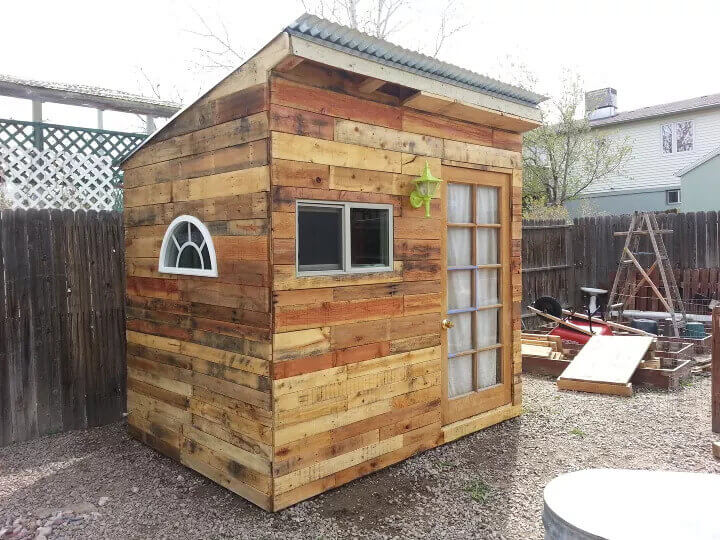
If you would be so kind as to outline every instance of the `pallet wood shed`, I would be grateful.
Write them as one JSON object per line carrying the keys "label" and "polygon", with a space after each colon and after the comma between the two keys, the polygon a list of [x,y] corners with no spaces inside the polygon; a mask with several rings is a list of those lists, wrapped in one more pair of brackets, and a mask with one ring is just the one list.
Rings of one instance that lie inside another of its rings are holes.
{"label": "pallet wood shed", "polygon": [[[429,449],[519,414],[521,405],[520,307],[521,295],[521,134],[537,125],[540,96],[440,62],[305,14],[254,56],[173,119],[124,162],[127,278],[128,404],[130,431],[135,437],[267,510],[278,510]],[[425,166],[443,183],[429,211],[411,206],[409,196]]]}

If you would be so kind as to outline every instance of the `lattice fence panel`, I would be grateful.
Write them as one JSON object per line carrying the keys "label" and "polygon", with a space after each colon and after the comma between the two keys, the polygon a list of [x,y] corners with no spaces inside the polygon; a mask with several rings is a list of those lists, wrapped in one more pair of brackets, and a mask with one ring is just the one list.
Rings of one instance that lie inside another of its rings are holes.
{"label": "lattice fence panel", "polygon": [[51,149],[22,148],[18,146],[4,146],[0,144],[0,173],[6,198],[12,208],[34,209],[105,210],[116,210],[122,207],[122,190],[118,185],[111,157],[89,153],[61,152]]}
{"label": "lattice fence panel", "polygon": [[0,119],[0,145],[15,146],[26,148],[34,147],[40,150],[50,149],[59,152],[91,153],[98,155],[109,156],[115,163],[129,153],[143,141],[147,135],[87,128],[82,128],[52,124]]}

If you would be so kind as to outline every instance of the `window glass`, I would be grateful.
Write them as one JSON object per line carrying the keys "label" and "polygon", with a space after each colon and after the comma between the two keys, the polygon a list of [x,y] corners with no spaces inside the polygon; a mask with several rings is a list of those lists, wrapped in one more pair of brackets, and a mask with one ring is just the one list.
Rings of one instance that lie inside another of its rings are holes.
{"label": "window glass", "polygon": [[678,152],[693,151],[693,125],[692,121],[685,121],[676,123],[676,147]]}
{"label": "window glass", "polygon": [[667,204],[678,204],[680,201],[680,190],[670,190],[666,192],[667,194]]}
{"label": "window glass", "polygon": [[498,229],[490,228],[477,228],[477,265],[494,264],[499,264],[498,251]]}
{"label": "window glass", "polygon": [[203,269],[203,263],[199,252],[195,246],[188,244],[181,251],[177,266],[181,268],[196,269]]}
{"label": "window glass", "polygon": [[301,205],[298,209],[298,266],[300,271],[327,270],[339,270],[343,269],[342,250],[342,207],[330,207]]}
{"label": "window glass", "polygon": [[477,355],[477,380],[479,389],[486,388],[502,382],[502,371],[501,366],[502,358],[500,349],[492,349],[490,350],[480,351]]}
{"label": "window glass", "polygon": [[472,254],[472,235],[473,231],[471,228],[449,227],[447,233],[447,250],[448,266],[467,266],[472,264],[471,256]]}
{"label": "window glass", "polygon": [[468,308],[473,306],[474,300],[472,297],[472,280],[473,272],[469,270],[457,270],[448,272],[448,309],[452,310]]}
{"label": "window glass", "polygon": [[166,232],[161,248],[159,267],[159,272],[168,273],[216,277],[217,273],[214,248],[209,231],[202,222],[192,216],[180,216],[171,223]]}
{"label": "window glass", "polygon": [[449,394],[450,398],[465,394],[473,391],[472,379],[472,356],[462,356],[449,358],[448,363],[448,372]]}
{"label": "window glass", "polygon": [[673,149],[672,139],[672,127],[670,124],[661,126],[662,140],[663,153],[672,153]]}
{"label": "window glass", "polygon": [[367,208],[350,208],[351,252],[351,264],[352,268],[367,267],[384,267],[389,266],[389,210],[385,209]]}
{"label": "window glass", "polygon": [[498,188],[490,187],[476,186],[476,222],[482,224],[495,224],[499,223],[498,208]]}
{"label": "window glass", "polygon": [[460,184],[448,184],[447,220],[451,223],[470,223],[472,220],[472,197],[471,186]]}

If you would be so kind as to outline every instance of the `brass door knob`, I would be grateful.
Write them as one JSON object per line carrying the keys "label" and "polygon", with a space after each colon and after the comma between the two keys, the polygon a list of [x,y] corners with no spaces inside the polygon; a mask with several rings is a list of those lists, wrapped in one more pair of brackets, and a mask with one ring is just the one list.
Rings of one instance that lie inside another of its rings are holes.
{"label": "brass door knob", "polygon": [[445,329],[449,329],[453,327],[454,327],[455,323],[452,321],[448,319],[443,319],[442,323],[442,327]]}

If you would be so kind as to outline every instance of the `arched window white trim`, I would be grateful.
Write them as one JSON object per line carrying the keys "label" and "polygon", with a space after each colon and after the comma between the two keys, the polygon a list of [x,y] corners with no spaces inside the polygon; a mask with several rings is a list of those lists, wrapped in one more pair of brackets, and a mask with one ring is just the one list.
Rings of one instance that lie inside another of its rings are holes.
{"label": "arched window white trim", "polygon": [[196,276],[217,277],[217,268],[216,255],[210,232],[202,222],[193,216],[183,215],[173,220],[167,229],[162,243],[159,260],[158,272]]}

